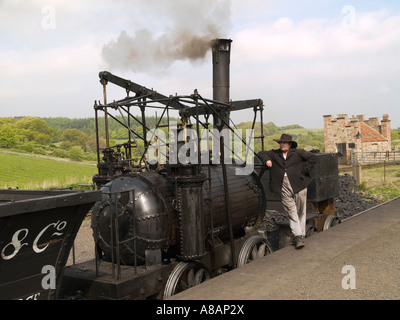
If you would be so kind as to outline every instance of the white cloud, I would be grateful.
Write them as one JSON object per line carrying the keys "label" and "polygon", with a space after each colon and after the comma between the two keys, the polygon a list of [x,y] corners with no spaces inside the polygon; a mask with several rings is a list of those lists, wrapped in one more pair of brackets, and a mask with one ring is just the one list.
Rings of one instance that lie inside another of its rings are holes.
{"label": "white cloud", "polygon": [[369,55],[400,45],[400,16],[388,16],[382,12],[358,14],[356,25],[351,29],[343,28],[338,20],[318,19],[309,19],[296,22],[286,16],[274,22],[270,22],[240,31],[235,37],[236,42],[240,43],[240,54],[248,56],[251,63],[261,63],[273,60],[281,60],[287,58],[303,58],[334,57],[360,55]]}
{"label": "white cloud", "polygon": [[[322,117],[324,114],[349,113],[368,113],[374,117],[387,112],[392,118],[392,126],[397,127],[400,123],[398,107],[399,95],[397,88],[400,84],[399,74],[400,70],[400,61],[397,56],[400,51],[400,16],[393,16],[383,9],[375,12],[358,12],[352,28],[344,28],[340,19],[309,19],[297,20],[287,17],[283,17],[241,30],[234,37],[232,57],[233,68],[232,81],[233,93],[243,98],[247,95],[262,98],[268,107],[266,119],[279,123],[298,123],[307,127],[323,127]],[[282,114],[282,110],[291,111]]]}
{"label": "white cloud", "polygon": [[[360,111],[375,117],[387,112],[392,118],[392,125],[400,126],[400,115],[398,110],[400,64],[397,57],[400,50],[400,17],[376,4],[376,9],[363,12],[361,2],[354,1],[355,20],[344,20],[345,14],[341,13],[339,4],[336,14],[327,15],[314,1],[301,1],[225,0],[212,2],[221,18],[219,22],[227,37],[233,39],[231,65],[231,99],[262,98],[268,107],[265,119],[282,125],[296,123],[309,127],[322,127],[322,115],[332,113],[356,113]],[[189,24],[204,33],[203,20],[185,9],[189,2],[183,0],[165,1],[153,0],[148,1],[102,0],[97,1],[27,0],[1,0],[0,5],[0,28],[5,31],[0,34],[0,67],[2,74],[0,81],[0,116],[33,113],[50,116],[57,116],[56,112],[79,114],[88,108],[85,116],[92,113],[90,106],[93,100],[102,98],[97,73],[107,67],[101,56],[102,47],[125,31],[133,37],[139,29],[148,29],[155,38]],[[162,72],[148,73],[114,69],[108,70],[133,81],[155,89],[164,94],[187,94],[197,88],[201,94],[209,98],[211,93],[211,59],[208,53],[203,63],[192,64],[186,61],[175,62]],[[43,30],[41,23],[44,16],[41,10],[47,4],[54,5],[56,16],[56,26],[54,30]],[[313,5],[306,16],[294,15],[294,8],[300,8],[304,3]],[[197,4],[193,6],[200,16],[210,10]],[[166,12],[174,5],[179,6],[172,16]],[[53,108],[54,101],[60,104],[60,108]],[[281,110],[290,110],[283,118]],[[27,99],[34,108],[26,105]],[[4,109],[5,104],[14,107]],[[245,116],[235,120],[240,122]]]}

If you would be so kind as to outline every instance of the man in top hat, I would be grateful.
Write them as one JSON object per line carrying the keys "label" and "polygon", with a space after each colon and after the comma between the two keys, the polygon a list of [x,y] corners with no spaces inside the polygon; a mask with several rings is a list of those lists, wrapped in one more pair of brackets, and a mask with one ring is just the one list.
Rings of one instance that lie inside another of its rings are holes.
{"label": "man in top hat", "polygon": [[304,246],[306,219],[307,185],[311,182],[310,172],[316,162],[316,155],[303,149],[297,149],[297,142],[292,140],[292,136],[286,134],[282,134],[279,140],[275,139],[273,140],[279,143],[279,149],[275,149],[268,151],[262,151],[258,154],[270,171],[270,191],[276,193],[280,194],[283,207],[289,216],[291,230],[293,237],[293,243],[298,250]]}

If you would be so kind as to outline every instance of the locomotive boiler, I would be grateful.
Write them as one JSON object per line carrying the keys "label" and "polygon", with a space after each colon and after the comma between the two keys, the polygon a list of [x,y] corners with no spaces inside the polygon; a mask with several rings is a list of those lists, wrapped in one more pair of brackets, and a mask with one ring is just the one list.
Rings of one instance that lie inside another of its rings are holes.
{"label": "locomotive boiler", "polygon": [[[120,213],[118,217],[118,230],[114,230],[119,236],[119,241],[124,244],[120,247],[119,258],[123,264],[135,264],[141,265],[146,263],[146,250],[159,251],[159,257],[169,258],[170,248],[176,252],[176,257],[183,261],[200,260],[210,249],[205,243],[213,243],[216,239],[225,242],[232,236],[236,238],[245,236],[245,229],[256,228],[261,223],[266,206],[265,193],[256,172],[247,176],[235,175],[234,166],[227,167],[227,177],[226,181],[229,186],[230,208],[229,225],[227,221],[227,213],[225,207],[225,196],[221,166],[215,165],[204,167],[201,174],[197,171],[198,167],[190,166],[176,168],[175,172],[153,172],[135,173],[124,175],[109,182],[102,187],[103,201],[95,205],[92,211],[92,224],[95,240],[104,254],[103,258],[111,261],[112,250],[110,225],[112,217]],[[184,170],[184,176],[180,173]]]}
{"label": "locomotive boiler", "polygon": [[[99,74],[100,82],[103,86],[104,102],[96,101],[94,106],[96,119],[98,158],[98,174],[93,177],[93,181],[102,194],[102,200],[97,202],[92,209],[91,222],[96,251],[96,260],[65,269],[63,287],[65,296],[75,296],[77,291],[86,298],[127,299],[166,298],[212,277],[260,258],[285,245],[285,226],[272,230],[260,230],[266,209],[279,207],[279,199],[269,198],[268,174],[254,152],[254,140],[259,138],[263,149],[263,103],[261,99],[231,101],[229,95],[229,72],[231,39],[216,39],[211,42],[213,69],[213,99],[206,99],[196,91],[186,96],[165,96],[155,91],[104,71]],[[336,194],[337,172],[325,179],[319,174],[314,180],[312,190],[320,190],[322,185],[328,184],[327,193],[313,192],[318,197],[311,200],[309,224],[313,230],[321,230],[327,216],[332,216],[331,201]],[[244,138],[232,124],[230,113],[246,109],[252,110],[254,115],[252,127]],[[126,130],[127,141],[110,146],[109,123],[111,119]],[[109,82],[125,89],[126,98],[108,103],[106,89]],[[337,158],[330,156],[319,156],[317,168],[327,161],[337,169]],[[153,128],[147,123],[150,109],[157,111]],[[101,146],[100,134],[105,131],[105,146]],[[260,136],[254,136],[255,125],[260,125]],[[104,112],[104,118],[99,119],[98,112]],[[140,116],[135,115],[132,110],[139,110]],[[139,124],[139,131],[133,124]]]}

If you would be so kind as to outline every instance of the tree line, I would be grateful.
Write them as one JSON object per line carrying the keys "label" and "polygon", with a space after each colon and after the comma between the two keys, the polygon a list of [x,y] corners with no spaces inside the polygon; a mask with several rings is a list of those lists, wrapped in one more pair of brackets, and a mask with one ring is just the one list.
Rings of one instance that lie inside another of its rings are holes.
{"label": "tree line", "polygon": [[[0,147],[14,151],[39,154],[71,159],[79,161],[84,160],[94,161],[97,160],[96,151],[96,127],[95,118],[90,118],[72,119],[64,117],[49,118],[29,117],[9,117],[5,118],[0,118]],[[110,119],[108,123],[110,142],[110,146],[123,139],[128,139],[128,130],[117,121]],[[99,118],[99,142],[100,148],[105,148],[105,130],[104,119]],[[142,125],[137,121],[132,121],[130,129],[142,135]],[[146,125],[150,128],[154,128],[158,120],[156,117],[146,117]],[[115,117],[121,122],[123,122],[123,118]],[[137,120],[141,121],[140,116]]]}
{"label": "tree line", "polygon": [[[9,117],[0,119],[0,148],[6,148],[14,151],[32,153],[72,159],[77,161],[84,160],[96,161],[96,126],[94,118],[88,118],[72,119],[64,117],[49,118],[29,117]],[[310,130],[297,125],[278,127],[272,121],[263,125],[264,143],[264,149],[278,148],[273,139],[278,139],[283,132],[291,134],[301,148],[324,150],[324,137],[323,130]],[[108,122],[110,143],[112,145],[128,139],[128,130],[117,121],[111,118]],[[105,147],[105,134],[104,119],[100,118],[99,122],[100,148]],[[155,128],[158,121],[157,117],[145,117],[147,128]],[[131,129],[141,135],[142,127],[140,123],[132,120]],[[237,125],[237,129],[247,129],[251,127],[251,122],[244,122]],[[255,139],[254,144],[256,153],[261,150],[261,139]],[[255,133],[256,137],[261,135],[261,126],[256,124]],[[177,119],[169,119],[173,121],[180,121]],[[118,120],[123,122],[123,118]]]}
{"label": "tree line", "polygon": [[70,127],[62,130],[55,128],[50,125],[43,119],[35,117],[18,117],[10,118],[0,118],[0,147],[14,151],[53,156],[63,158],[69,158],[76,161],[87,160],[95,160],[96,145],[96,141],[94,136],[86,133],[76,128]]}

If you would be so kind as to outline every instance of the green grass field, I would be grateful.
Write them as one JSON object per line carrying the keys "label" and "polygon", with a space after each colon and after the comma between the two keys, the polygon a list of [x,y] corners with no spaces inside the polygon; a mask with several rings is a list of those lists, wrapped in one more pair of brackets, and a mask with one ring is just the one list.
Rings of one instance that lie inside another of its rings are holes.
{"label": "green grass field", "polygon": [[[367,194],[372,195],[379,201],[386,201],[400,196],[400,164],[396,163],[391,163],[384,166],[382,164],[378,164],[374,166],[369,167],[367,166],[363,166],[361,172],[361,184],[358,186],[361,191]],[[353,175],[351,167],[347,167],[347,171],[342,169],[346,166],[343,166],[339,174],[347,173],[348,174]]]}
{"label": "green grass field", "polygon": [[92,184],[92,176],[97,173],[96,165],[64,161],[60,161],[56,159],[51,159],[25,154],[4,153],[0,151],[0,188],[38,189],[61,188],[66,188],[78,184]]}

